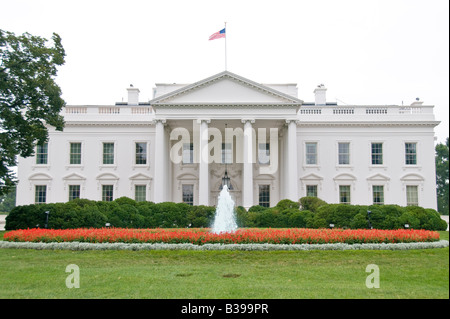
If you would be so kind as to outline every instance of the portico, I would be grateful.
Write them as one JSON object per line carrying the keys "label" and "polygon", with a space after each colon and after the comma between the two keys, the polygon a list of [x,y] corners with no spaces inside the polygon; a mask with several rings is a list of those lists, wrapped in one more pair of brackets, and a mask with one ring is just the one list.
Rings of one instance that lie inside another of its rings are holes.
{"label": "portico", "polygon": [[[248,208],[258,202],[260,184],[270,191],[269,205],[275,203],[281,198],[298,199],[298,178],[296,170],[297,155],[295,118],[302,101],[283,93],[225,71],[215,76],[155,98],[150,102],[155,112],[155,141],[167,141],[166,146],[160,142],[155,145],[156,154],[178,153],[182,160],[162,163],[163,155],[155,164],[155,184],[173,190],[164,194],[173,194],[172,201],[179,201],[183,194],[183,185],[190,185],[193,191],[194,205],[214,205],[220,188],[220,180],[225,170],[225,164],[234,188],[232,194],[238,204]],[[159,187],[155,187],[154,202],[167,200]],[[176,185],[168,186],[164,181],[158,182],[166,176],[172,176],[171,180]],[[188,151],[194,154],[187,158],[187,143],[192,144]],[[162,122],[167,125],[162,131]],[[184,143],[185,149],[180,148]]]}

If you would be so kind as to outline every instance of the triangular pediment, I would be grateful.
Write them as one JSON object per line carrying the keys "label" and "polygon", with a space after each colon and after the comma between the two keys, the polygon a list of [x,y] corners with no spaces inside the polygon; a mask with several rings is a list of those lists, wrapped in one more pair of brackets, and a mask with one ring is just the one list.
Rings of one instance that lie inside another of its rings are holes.
{"label": "triangular pediment", "polygon": [[112,173],[103,173],[99,175],[98,175],[96,179],[99,180],[118,180],[119,178],[118,176]]}
{"label": "triangular pediment", "polygon": [[389,177],[379,173],[374,175],[373,175],[367,178],[368,181],[389,181],[390,179]]}
{"label": "triangular pediment", "polygon": [[404,181],[411,181],[409,182],[416,181],[414,182],[420,181],[424,181],[424,177],[419,174],[414,173],[410,173],[405,175],[399,180]]}
{"label": "triangular pediment", "polygon": [[134,175],[130,177],[129,178],[129,179],[134,180],[140,180],[144,181],[146,180],[150,180],[153,178],[149,176],[141,173],[139,173]]}
{"label": "triangular pediment", "polygon": [[156,106],[183,104],[243,104],[288,104],[299,105],[303,102],[297,98],[266,86],[252,81],[227,71],[226,71],[190,85],[187,85],[176,90],[153,99],[150,104]]}
{"label": "triangular pediment", "polygon": [[71,173],[73,174],[65,175],[67,176],[63,177],[63,180],[84,180],[87,178],[81,175],[76,173]]}
{"label": "triangular pediment", "polygon": [[323,177],[320,176],[316,174],[312,173],[309,174],[300,178],[300,180],[307,181],[312,181],[323,180]]}

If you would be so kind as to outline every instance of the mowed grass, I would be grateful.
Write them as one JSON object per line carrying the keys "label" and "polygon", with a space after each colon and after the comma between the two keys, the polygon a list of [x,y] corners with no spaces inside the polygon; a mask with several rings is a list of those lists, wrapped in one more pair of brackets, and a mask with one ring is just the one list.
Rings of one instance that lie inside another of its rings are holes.
{"label": "mowed grass", "polygon": [[[154,299],[173,298],[177,299],[230,298],[236,299],[249,298],[253,299],[348,298],[449,298],[449,248],[401,251],[307,251],[303,252],[257,251],[252,252],[208,251],[48,251],[13,249],[0,249],[0,298],[149,298]],[[380,274],[380,288],[366,288],[366,279],[371,273],[366,272],[366,267],[370,264],[378,265]],[[71,273],[66,272],[66,266],[76,264],[80,270],[80,288],[66,288],[66,279]],[[448,232],[440,232],[441,238],[448,240]]]}

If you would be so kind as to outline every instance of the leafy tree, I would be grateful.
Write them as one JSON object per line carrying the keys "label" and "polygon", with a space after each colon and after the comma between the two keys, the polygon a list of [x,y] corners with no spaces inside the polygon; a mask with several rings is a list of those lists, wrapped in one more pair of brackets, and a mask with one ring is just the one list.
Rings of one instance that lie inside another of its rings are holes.
{"label": "leafy tree", "polygon": [[435,149],[436,153],[436,176],[437,192],[438,210],[441,214],[448,215],[449,213],[449,138],[447,137],[445,145],[441,143],[437,144]]}
{"label": "leafy tree", "polygon": [[5,212],[9,212],[15,207],[16,199],[16,190],[14,186],[8,193],[1,195],[0,196],[0,213]]}
{"label": "leafy tree", "polygon": [[0,30],[0,195],[8,192],[15,184],[14,174],[9,168],[17,165],[16,161],[17,155],[24,157],[33,156],[35,145],[44,143],[48,137],[47,125],[53,126],[58,130],[63,130],[64,122],[60,112],[65,103],[61,96],[61,90],[54,80],[57,73],[57,67],[64,64],[65,52],[62,45],[60,36],[54,32],[52,37],[53,43],[52,47],[47,45],[48,40],[28,33],[18,36],[11,32]]}

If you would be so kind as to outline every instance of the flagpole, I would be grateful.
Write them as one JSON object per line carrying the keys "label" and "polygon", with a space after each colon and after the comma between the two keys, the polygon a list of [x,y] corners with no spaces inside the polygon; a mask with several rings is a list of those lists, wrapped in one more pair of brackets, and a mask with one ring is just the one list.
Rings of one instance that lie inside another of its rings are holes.
{"label": "flagpole", "polygon": [[226,25],[226,21],[225,23],[225,71],[227,71],[227,36]]}

